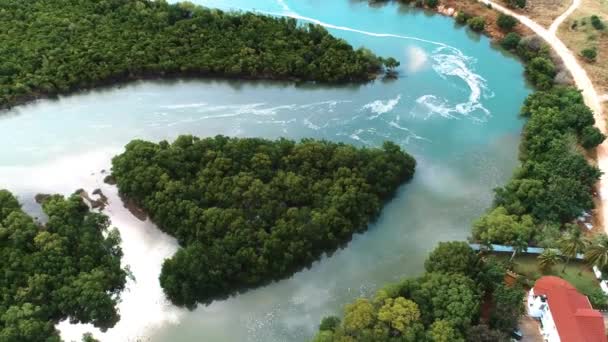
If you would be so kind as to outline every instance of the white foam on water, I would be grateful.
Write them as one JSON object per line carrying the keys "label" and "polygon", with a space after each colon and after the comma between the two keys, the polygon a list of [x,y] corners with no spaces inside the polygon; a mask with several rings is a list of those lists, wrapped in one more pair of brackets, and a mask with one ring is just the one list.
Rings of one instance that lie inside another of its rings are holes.
{"label": "white foam on water", "polygon": [[305,118],[303,121],[303,122],[305,125],[307,127],[313,130],[317,130],[321,129],[321,127],[313,123],[308,119],[310,118]]}
{"label": "white foam on water", "polygon": [[428,54],[421,48],[417,46],[408,47],[406,52],[408,59],[407,71],[410,73],[414,73],[423,70],[427,66],[428,62]]}
{"label": "white foam on water", "polygon": [[369,117],[368,119],[371,120],[376,118],[383,114],[387,113],[393,110],[399,103],[401,99],[401,93],[398,96],[392,99],[385,101],[377,100],[367,104],[362,107],[362,109],[367,109],[376,114]]}
{"label": "white foam on water", "polygon": [[181,109],[196,108],[203,107],[207,105],[207,103],[188,103],[190,104],[185,104],[167,105],[161,106],[161,108],[168,109]]}
{"label": "white foam on water", "polygon": [[178,247],[177,242],[171,237],[157,229],[151,221],[141,221],[132,215],[124,206],[118,195],[116,187],[103,183],[104,174],[100,173],[101,169],[109,170],[111,158],[122,150],[118,148],[105,148],[83,154],[64,158],[34,166],[0,167],[0,177],[3,181],[2,185],[25,201],[31,202],[32,198],[22,198],[25,194],[32,196],[37,193],[57,193],[68,195],[81,187],[90,193],[99,187],[109,199],[109,204],[103,212],[109,216],[112,226],[119,229],[122,239],[121,245],[124,255],[122,262],[124,266],[128,265],[134,276],[135,280],[128,280],[126,289],[121,295],[121,302],[117,305],[121,318],[115,327],[103,333],[89,324],[70,324],[65,321],[57,325],[64,341],[80,341],[83,333],[92,332],[96,338],[104,342],[127,341],[137,341],[153,334],[155,330],[166,324],[175,324],[185,312],[169,303],[165,298],[159,283],[158,278],[163,260],[173,255]]}
{"label": "white foam on water", "polygon": [[[466,82],[471,91],[468,101],[459,103],[454,105],[449,105],[447,101],[443,99],[439,99],[433,95],[425,95],[419,98],[417,102],[425,106],[429,111],[428,115],[438,114],[447,118],[455,118],[455,114],[459,114],[463,116],[469,116],[470,113],[480,111],[483,115],[471,117],[473,120],[482,121],[491,114],[480,102],[480,98],[482,91],[487,89],[485,79],[472,71],[470,64],[474,63],[475,59],[464,55],[459,49],[444,43],[415,37],[388,33],[379,33],[357,29],[345,26],[341,26],[328,23],[313,18],[300,15],[294,12],[286,13],[278,13],[274,12],[260,11],[262,13],[278,16],[285,16],[304,21],[320,25],[324,27],[344,31],[353,32],[375,37],[392,38],[417,41],[438,46],[431,57],[434,61],[433,68],[438,74],[444,78],[451,76],[460,78]],[[419,51],[413,59],[417,59],[416,64],[423,58]]]}
{"label": "white foam on water", "polygon": [[460,79],[466,83],[470,91],[467,101],[454,104],[450,104],[448,100],[429,94],[419,97],[416,102],[426,107],[428,111],[428,115],[438,114],[443,117],[447,118],[470,117],[471,119],[481,121],[486,120],[490,113],[481,103],[482,97],[490,97],[486,80],[481,76],[474,72],[471,65],[477,61],[473,58],[466,56],[456,49],[443,47],[439,47],[432,53],[431,58],[434,62],[432,66],[436,73],[446,80],[450,77],[455,77]]}

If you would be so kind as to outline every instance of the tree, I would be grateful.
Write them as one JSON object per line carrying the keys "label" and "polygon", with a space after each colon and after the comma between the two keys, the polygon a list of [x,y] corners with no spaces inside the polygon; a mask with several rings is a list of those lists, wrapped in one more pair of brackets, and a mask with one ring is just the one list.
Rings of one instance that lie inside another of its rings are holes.
{"label": "tree", "polygon": [[99,213],[91,212],[80,196],[75,194],[67,198],[58,195],[48,196],[41,205],[49,220],[41,226],[21,209],[15,197],[7,191],[0,189],[0,260],[0,273],[4,275],[0,283],[0,335],[0,341],[39,342],[59,342],[60,338],[55,326],[58,322],[69,318],[73,322],[90,323],[104,331],[115,325],[119,318],[116,306],[126,282],[126,271],[120,264],[122,255],[118,231],[109,229],[109,218]]}
{"label": "tree", "polygon": [[594,148],[602,143],[605,139],[605,136],[597,127],[587,126],[582,129],[580,140],[581,140],[581,144],[584,148],[589,149]]}
{"label": "tree", "polygon": [[341,322],[339,318],[335,316],[328,316],[330,317],[325,317],[321,322],[319,329],[321,331],[326,331],[324,330],[333,331],[340,325],[340,321]]}
{"label": "tree", "polygon": [[473,236],[474,238],[487,244],[494,243],[505,244],[520,247],[526,242],[530,240],[534,227],[534,223],[532,217],[528,215],[519,216],[515,215],[509,215],[507,211],[504,207],[499,206],[494,209],[474,222],[473,227]]}
{"label": "tree", "polygon": [[511,30],[517,25],[518,21],[513,17],[512,16],[501,13],[498,18],[497,20],[497,24],[501,30],[505,31],[509,31]]}
{"label": "tree", "polygon": [[488,325],[484,324],[481,324],[470,327],[467,331],[467,342],[506,342],[510,341],[509,337],[505,334],[497,330],[491,329]]}
{"label": "tree", "polygon": [[384,61],[384,65],[386,69],[386,72],[388,76],[394,76],[396,75],[396,71],[395,69],[400,66],[400,62],[393,58],[394,57],[389,57],[389,58],[382,60]]}
{"label": "tree", "polygon": [[587,240],[583,238],[582,234],[578,226],[569,224],[565,226],[567,226],[567,230],[558,241],[559,248],[561,252],[566,258],[566,262],[563,269],[562,268],[562,273],[565,272],[566,265],[569,263],[572,258],[576,258],[578,254],[583,253],[586,249],[588,244]]}
{"label": "tree", "polygon": [[521,40],[521,36],[518,34],[514,32],[509,32],[501,41],[500,43],[503,48],[508,50],[512,50],[516,48]]}
{"label": "tree", "polygon": [[526,64],[526,74],[533,85],[542,90],[550,89],[553,83],[553,80],[556,74],[555,65],[548,58],[540,57],[534,57],[530,62]]}
{"label": "tree", "polygon": [[528,241],[523,238],[525,237],[518,237],[513,243],[512,248],[513,246],[513,251],[510,258],[510,262],[515,258],[516,254],[521,253],[526,251],[528,247]]}
{"label": "tree", "polygon": [[601,269],[608,266],[608,236],[604,234],[596,234],[590,241],[584,253],[584,257],[586,262],[591,266],[596,266]]}
{"label": "tree", "polygon": [[471,17],[470,15],[463,11],[458,11],[456,16],[455,19],[457,23],[462,24],[467,24],[467,22]]}
{"label": "tree", "polygon": [[448,273],[452,272],[459,273],[472,277],[476,275],[479,270],[479,265],[480,261],[478,256],[466,242],[456,241],[452,241],[448,242],[440,242],[438,246],[431,252],[425,262],[425,270],[430,273],[435,272],[441,272]]}
{"label": "tree", "polygon": [[430,328],[428,335],[430,341],[435,342],[464,342],[464,340],[457,330],[453,328],[449,321],[442,320],[438,320],[433,323]]}
{"label": "tree", "polygon": [[558,251],[554,249],[548,248],[541,253],[538,257],[539,268],[545,273],[551,270],[552,267],[561,262],[561,257]]}
{"label": "tree", "polygon": [[502,284],[497,287],[493,293],[494,304],[490,319],[490,326],[495,329],[505,332],[511,332],[517,325],[519,318],[524,312],[523,299],[525,296],[525,291],[519,287],[510,287]]}
{"label": "tree", "polygon": [[410,300],[400,297],[395,298],[390,298],[386,299],[383,306],[378,310],[378,320],[387,324],[393,329],[401,333],[405,332],[408,327],[420,319],[420,312],[417,304]]}
{"label": "tree", "polygon": [[124,153],[113,158],[112,174],[122,196],[137,203],[163,231],[175,237],[182,247],[162,264],[160,283],[168,298],[175,304],[189,308],[288,276],[318,259],[322,254],[337,249],[355,233],[364,231],[380,212],[383,203],[392,197],[399,186],[411,178],[415,169],[415,160],[394,143],[386,142],[379,148],[357,148],[344,144],[308,139],[298,143],[284,139],[273,141],[253,138],[241,139],[220,136],[202,139],[187,135],[178,137],[172,144],[165,141],[158,143],[135,140],[128,144]]}
{"label": "tree", "polygon": [[430,324],[436,320],[445,320],[449,322],[457,329],[465,329],[479,316],[480,296],[473,280],[461,274],[457,273],[448,274],[442,273],[426,273],[419,281],[417,287],[412,290],[411,299],[419,305],[422,319],[425,324]]}
{"label": "tree", "polygon": [[[35,97],[56,95],[61,92],[71,92],[112,82],[129,80],[151,76],[205,76],[254,79],[274,79],[310,81],[330,83],[368,81],[382,70],[381,58],[364,49],[355,49],[344,40],[333,36],[322,26],[314,24],[300,24],[294,19],[250,13],[225,12],[188,4],[169,4],[165,1],[109,1],[83,0],[76,3],[57,1],[44,3],[18,2],[2,7],[0,32],[7,33],[2,39],[3,57],[0,61],[0,109],[20,103]],[[35,51],[46,51],[43,58]],[[21,24],[19,32],[11,30]]]}
{"label": "tree", "polygon": [[484,30],[485,26],[485,18],[480,16],[476,16],[471,18],[467,20],[467,23],[471,29],[477,32],[480,32]]}
{"label": "tree", "polygon": [[376,311],[370,301],[363,298],[359,298],[352,304],[347,304],[345,307],[345,313],[343,322],[344,328],[346,332],[355,333],[370,327],[373,325],[376,319]]}

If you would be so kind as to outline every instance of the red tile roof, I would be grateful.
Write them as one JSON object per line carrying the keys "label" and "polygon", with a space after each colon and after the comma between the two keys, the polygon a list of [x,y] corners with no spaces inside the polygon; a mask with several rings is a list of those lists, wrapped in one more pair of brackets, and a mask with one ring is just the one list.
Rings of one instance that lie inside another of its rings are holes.
{"label": "red tile roof", "polygon": [[587,297],[581,294],[569,283],[565,280],[554,276],[544,276],[537,280],[534,287],[534,294],[546,296],[548,304],[560,337],[561,342],[607,342],[603,316],[599,311],[593,309]]}

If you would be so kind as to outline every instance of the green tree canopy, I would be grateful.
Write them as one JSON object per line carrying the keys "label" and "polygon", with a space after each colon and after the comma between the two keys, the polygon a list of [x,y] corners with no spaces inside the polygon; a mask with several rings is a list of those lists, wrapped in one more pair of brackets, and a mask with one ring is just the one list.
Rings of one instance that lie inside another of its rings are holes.
{"label": "green tree canopy", "polygon": [[503,243],[511,245],[515,244],[520,240],[527,241],[531,238],[534,227],[534,222],[531,216],[527,215],[522,216],[510,215],[504,207],[499,206],[494,209],[474,222],[472,233],[475,238],[486,243]]}
{"label": "green tree canopy", "polygon": [[417,303],[402,297],[398,297],[396,298],[390,298],[386,299],[384,304],[378,311],[378,317],[379,321],[387,323],[391,328],[403,333],[409,327],[420,319],[420,313]]}
{"label": "green tree canopy", "polygon": [[182,135],[171,144],[166,142],[154,143],[136,140],[128,144],[124,153],[114,158],[112,171],[121,194],[133,200],[146,210],[162,230],[177,238],[183,248],[163,264],[160,280],[167,296],[176,304],[189,307],[286,277],[317,260],[322,253],[332,251],[350,239],[354,233],[364,231],[370,221],[379,215],[382,204],[391,197],[397,188],[413,176],[416,161],[393,143],[387,142],[381,148],[359,149],[352,146],[324,141],[304,140],[299,143],[283,139],[275,141],[219,137],[202,139]]}
{"label": "green tree canopy", "polygon": [[2,37],[0,67],[0,108],[42,96],[49,96],[117,81],[149,77],[196,76],[214,76],[234,78],[274,79],[334,82],[368,81],[382,68],[382,61],[367,49],[355,49],[345,41],[334,37],[322,26],[311,24],[299,24],[295,19],[240,12],[230,13],[204,8],[187,3],[169,4],[165,1],[139,0],[81,0],[32,1],[7,0],[0,2],[0,30]]}
{"label": "green tree canopy", "polygon": [[119,244],[120,238],[117,230],[109,230],[109,219],[102,214],[90,212],[87,206],[77,194],[67,198],[58,195],[52,196],[43,203],[43,209],[49,220],[42,226],[22,211],[15,197],[7,191],[0,190],[0,271],[3,275],[0,279],[0,341],[15,342],[52,342],[61,341],[54,325],[60,321],[69,318],[71,322],[91,323],[103,330],[113,327],[120,317],[116,307],[126,281],[126,272],[120,265],[122,254]]}
{"label": "green tree canopy", "polygon": [[438,246],[430,253],[425,262],[425,270],[430,273],[434,272],[438,272],[451,273],[449,272],[461,273],[470,277],[475,277],[479,271],[479,258],[467,242],[455,241],[450,242],[440,242]]}

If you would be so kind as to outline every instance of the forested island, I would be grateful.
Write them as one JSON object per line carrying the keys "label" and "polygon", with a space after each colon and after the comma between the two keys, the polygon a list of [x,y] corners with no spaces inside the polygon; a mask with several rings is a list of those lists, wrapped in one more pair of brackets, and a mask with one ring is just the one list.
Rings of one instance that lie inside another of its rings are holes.
{"label": "forested island", "polygon": [[385,201],[391,198],[398,187],[413,177],[416,161],[393,143],[387,142],[380,148],[358,148],[340,143],[305,139],[299,142],[283,139],[274,141],[252,138],[230,138],[222,136],[202,139],[190,136],[180,136],[171,144],[165,141],[158,143],[135,140],[128,144],[124,153],[115,157],[112,162],[112,174],[122,195],[140,205],[163,231],[177,238],[182,248],[163,264],[160,281],[167,296],[177,305],[193,308],[199,303],[205,303],[286,277],[318,260],[323,253],[330,253],[350,239],[354,233],[363,232],[379,214]]}
{"label": "forested island", "polygon": [[[506,269],[492,258],[482,258],[468,246],[467,242],[447,242],[440,244],[429,256],[425,263],[425,273],[420,277],[408,278],[380,289],[372,299],[359,298],[354,303],[346,305],[343,319],[333,316],[325,318],[321,323],[319,332],[312,342],[365,341],[402,342],[503,342],[510,341],[509,334],[523,312],[522,300],[525,292],[520,286],[508,286],[503,283]],[[493,304],[482,310],[483,298],[493,297]],[[481,323],[480,319],[482,315],[488,323]]]}
{"label": "forested island", "polygon": [[109,219],[103,214],[91,212],[80,196],[75,194],[67,198],[57,195],[46,198],[42,206],[49,221],[41,225],[22,210],[16,198],[7,190],[0,190],[0,280],[0,342],[57,342],[61,340],[55,326],[59,321],[67,319],[74,323],[91,323],[103,330],[113,327],[120,319],[116,306],[126,282],[127,271],[121,267],[120,235],[116,229],[109,230]]}
{"label": "forested island", "polygon": [[392,58],[385,60],[364,49],[355,49],[345,41],[332,36],[322,26],[310,24],[300,26],[295,19],[279,18],[250,13],[227,13],[219,10],[203,8],[190,3],[168,4],[164,1],[136,0],[73,0],[41,1],[1,0],[0,5],[0,78],[0,110],[38,97],[52,96],[76,90],[127,80],[156,77],[199,76],[332,82],[358,82],[370,80],[386,65],[390,69],[399,64]]}

